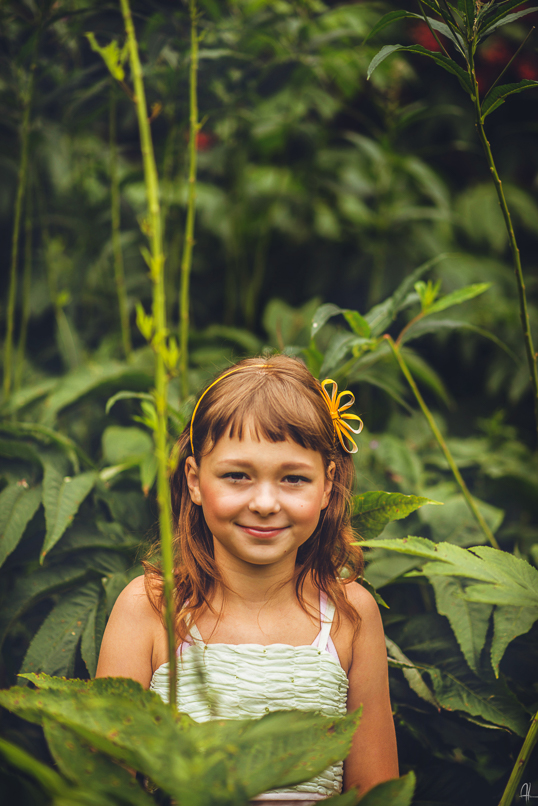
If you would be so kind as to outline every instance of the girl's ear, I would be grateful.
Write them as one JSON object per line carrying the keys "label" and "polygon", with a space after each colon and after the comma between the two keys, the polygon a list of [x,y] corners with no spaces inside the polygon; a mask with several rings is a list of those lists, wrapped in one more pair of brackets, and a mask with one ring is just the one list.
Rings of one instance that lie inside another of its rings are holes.
{"label": "girl's ear", "polygon": [[324,493],[323,494],[321,509],[325,509],[329,503],[332,490],[335,471],[335,462],[332,460],[327,469],[325,477]]}
{"label": "girl's ear", "polygon": [[186,458],[185,465],[185,474],[190,496],[193,503],[198,505],[202,504],[200,489],[199,473],[199,469],[194,457],[190,456]]}

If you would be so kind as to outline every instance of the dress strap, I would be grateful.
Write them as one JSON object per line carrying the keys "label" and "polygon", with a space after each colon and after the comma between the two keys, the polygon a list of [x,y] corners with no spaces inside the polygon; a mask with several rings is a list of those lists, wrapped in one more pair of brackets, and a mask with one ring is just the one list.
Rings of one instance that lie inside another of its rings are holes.
{"label": "dress strap", "polygon": [[186,620],[186,624],[189,634],[192,639],[194,644],[200,645],[204,646],[204,642],[200,633],[196,625],[191,623],[191,618],[190,613]]}
{"label": "dress strap", "polygon": [[318,649],[326,650],[329,639],[331,629],[335,612],[335,607],[333,603],[329,601],[327,596],[324,592],[320,591],[320,612],[321,628],[317,643]]}

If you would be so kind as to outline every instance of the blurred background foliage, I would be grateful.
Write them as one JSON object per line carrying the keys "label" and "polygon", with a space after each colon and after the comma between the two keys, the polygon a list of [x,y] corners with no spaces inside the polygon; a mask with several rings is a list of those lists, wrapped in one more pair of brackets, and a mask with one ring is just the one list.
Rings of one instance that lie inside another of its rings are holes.
{"label": "blurred background foliage", "polygon": [[[427,276],[446,294],[472,283],[491,282],[488,292],[458,308],[455,324],[433,325],[406,350],[406,358],[469,486],[502,548],[538,566],[538,469],[530,392],[519,323],[517,296],[502,217],[474,129],[473,111],[454,80],[416,56],[399,53],[383,63],[367,83],[366,67],[384,40],[439,48],[423,22],[401,23],[373,42],[362,42],[382,13],[400,7],[396,1],[349,3],[314,0],[200,0],[199,107],[197,214],[191,290],[189,381],[192,396],[219,369],[240,356],[276,349],[303,355],[326,375],[341,370],[366,424],[357,459],[357,493],[381,489],[445,501],[389,525],[384,536],[415,534],[468,547],[485,542],[387,348],[342,365],[344,321],[333,317],[311,343],[311,317],[326,302],[364,314],[391,294],[417,266],[435,258]],[[153,354],[135,324],[135,304],[150,308],[151,285],[142,253],[146,202],[136,117],[128,86],[116,86],[84,34],[92,31],[101,46],[124,37],[119,6],[103,0],[9,0],[0,7],[0,193],[1,329],[5,332],[10,261],[25,109],[29,109],[28,167],[17,263],[14,390],[3,402],[0,441],[1,496],[20,507],[12,548],[1,557],[0,639],[3,643],[0,686],[12,685],[19,670],[85,677],[93,675],[105,617],[122,587],[140,571],[139,558],[155,533],[154,462],[151,446]],[[388,635],[411,662],[433,666],[483,699],[500,697],[497,723],[486,708],[430,700],[395,667],[391,672],[402,769],[418,771],[416,804],[495,804],[519,750],[518,724],[538,707],[536,626],[510,643],[496,680],[487,659],[493,637],[486,618],[479,665],[471,671],[427,580],[403,576],[417,561],[378,548],[370,552],[367,577],[391,606],[384,614]],[[171,332],[177,331],[180,268],[187,197],[189,22],[187,3],[155,0],[132,4],[143,61],[164,214],[168,319]],[[537,334],[538,210],[537,90],[513,97],[488,120],[488,133],[517,228],[534,330]],[[478,49],[477,68],[481,88],[491,85],[537,18],[535,13],[496,32]],[[130,339],[123,340],[115,271],[110,176],[118,176],[121,248]],[[2,733],[49,760],[39,732],[2,711]],[[538,57],[532,36],[509,69],[506,80],[538,79]],[[179,433],[193,405],[193,396],[180,401],[178,378],[170,382],[171,433]],[[38,797],[29,783],[15,778],[7,765],[1,768],[14,801]],[[410,320],[418,297],[410,297],[399,326]],[[504,349],[475,329],[486,329],[505,345]],[[40,489],[28,503],[21,494]]]}

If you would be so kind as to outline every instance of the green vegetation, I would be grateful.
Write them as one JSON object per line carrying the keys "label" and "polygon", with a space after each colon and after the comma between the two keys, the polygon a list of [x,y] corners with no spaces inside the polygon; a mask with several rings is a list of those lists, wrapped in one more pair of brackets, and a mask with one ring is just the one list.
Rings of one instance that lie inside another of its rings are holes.
{"label": "green vegetation", "polygon": [[[482,4],[427,1],[416,10],[362,3],[284,2],[95,3],[12,0],[0,9],[3,184],[0,207],[2,277],[3,389],[0,429],[0,788],[14,804],[243,803],[262,790],[306,779],[345,754],[358,714],[337,722],[309,714],[274,714],[260,721],[196,725],[132,682],[93,681],[104,626],[118,593],[141,570],[140,557],[159,535],[169,603],[173,582],[168,474],[178,459],[172,448],[205,381],[235,358],[279,349],[303,358],[313,373],[354,391],[365,428],[359,440],[354,518],[367,554],[366,585],[378,597],[385,623],[403,779],[378,787],[360,803],[510,805],[526,781],[538,791],[536,772],[538,632],[538,464],[536,450],[536,261],[538,230],[534,101],[538,95],[538,61],[529,32],[536,11],[515,0]],[[125,765],[149,780],[142,788],[125,770]],[[333,800],[342,806],[356,802],[350,793]],[[394,32],[405,45],[382,44]]]}

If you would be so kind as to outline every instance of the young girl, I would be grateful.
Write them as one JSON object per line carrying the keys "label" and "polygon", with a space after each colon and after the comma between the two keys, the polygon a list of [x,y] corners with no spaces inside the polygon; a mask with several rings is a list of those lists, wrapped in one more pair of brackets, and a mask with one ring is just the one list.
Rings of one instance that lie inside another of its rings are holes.
{"label": "young girl", "polygon": [[[362,570],[362,553],[353,543],[349,503],[354,468],[350,454],[357,449],[349,433],[360,418],[347,412],[354,399],[349,391],[337,396],[334,381],[317,382],[300,361],[280,355],[243,361],[220,374],[201,396],[179,443],[181,460],[171,482],[173,512],[176,525],[176,617],[178,652],[177,707],[199,722],[214,718],[255,718],[275,710],[301,709],[340,716],[363,705],[362,718],[343,768],[343,788],[356,787],[360,795],[376,784],[398,775],[395,734],[389,697],[387,661],[381,617],[373,597],[355,581]],[[164,627],[161,577],[157,568],[146,563],[146,575],[131,581],[116,601],[104,637],[96,676],[129,676],[168,700],[167,638]],[[339,763],[304,785],[260,796],[256,801],[310,804],[342,791],[342,767]]]}

